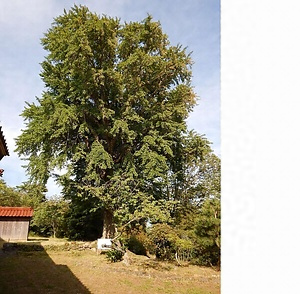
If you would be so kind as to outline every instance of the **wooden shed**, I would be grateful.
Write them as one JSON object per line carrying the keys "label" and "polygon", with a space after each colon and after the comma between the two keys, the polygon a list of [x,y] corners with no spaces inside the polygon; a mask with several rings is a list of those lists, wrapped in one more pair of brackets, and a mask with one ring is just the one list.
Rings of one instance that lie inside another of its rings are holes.
{"label": "wooden shed", "polygon": [[33,209],[29,207],[0,207],[0,239],[7,241],[22,240],[27,240],[28,236],[29,228],[29,224],[33,214]]}

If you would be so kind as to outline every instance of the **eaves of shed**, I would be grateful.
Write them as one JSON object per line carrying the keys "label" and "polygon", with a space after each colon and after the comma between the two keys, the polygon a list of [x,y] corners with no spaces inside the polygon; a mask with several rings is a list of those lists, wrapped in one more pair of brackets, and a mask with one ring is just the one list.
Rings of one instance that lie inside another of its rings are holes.
{"label": "eaves of shed", "polygon": [[16,240],[27,240],[28,236],[29,228],[29,224],[31,219],[33,215],[33,209],[29,207],[0,207],[0,239],[7,241]]}

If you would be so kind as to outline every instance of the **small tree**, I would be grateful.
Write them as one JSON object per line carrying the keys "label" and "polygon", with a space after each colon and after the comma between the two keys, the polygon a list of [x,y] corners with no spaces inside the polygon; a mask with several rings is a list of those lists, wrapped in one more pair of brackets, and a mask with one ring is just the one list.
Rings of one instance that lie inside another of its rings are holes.
{"label": "small tree", "polygon": [[199,254],[199,263],[205,264],[220,265],[220,256],[221,236],[220,203],[220,199],[207,199],[203,204],[200,211],[198,218],[196,220],[195,232],[196,236],[196,242]]}
{"label": "small tree", "polygon": [[35,210],[34,215],[31,226],[33,227],[33,230],[43,235],[53,235],[54,238],[61,237],[65,235],[66,225],[66,221],[65,216],[69,208],[69,204],[61,198],[54,198],[41,203],[39,207]]}

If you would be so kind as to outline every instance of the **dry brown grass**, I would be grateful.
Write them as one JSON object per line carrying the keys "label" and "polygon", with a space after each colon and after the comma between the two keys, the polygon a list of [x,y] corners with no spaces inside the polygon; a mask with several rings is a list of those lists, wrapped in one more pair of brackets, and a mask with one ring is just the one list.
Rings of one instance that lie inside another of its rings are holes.
{"label": "dry brown grass", "polygon": [[100,293],[137,294],[141,293],[145,294],[150,293],[186,293],[190,294],[203,293],[220,293],[220,272],[210,268],[201,267],[189,265],[180,267],[173,263],[159,262],[154,259],[131,254],[127,257],[125,262],[110,263],[106,260],[105,255],[97,255],[92,250],[79,251],[72,250],[68,251],[46,250],[37,252],[9,252],[4,254],[0,254],[0,293],[95,293]]}

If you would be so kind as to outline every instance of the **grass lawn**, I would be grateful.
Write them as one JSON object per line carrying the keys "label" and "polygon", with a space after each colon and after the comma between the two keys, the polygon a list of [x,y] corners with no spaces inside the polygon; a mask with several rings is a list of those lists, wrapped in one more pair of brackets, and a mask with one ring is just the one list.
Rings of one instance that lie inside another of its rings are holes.
{"label": "grass lawn", "polygon": [[201,294],[208,293],[220,293],[220,272],[211,268],[192,266],[192,265],[180,267],[173,263],[159,262],[152,258],[130,254],[127,262],[110,263],[106,260],[105,255],[97,255],[91,250],[70,250],[44,249],[41,246],[41,251],[24,251],[14,250],[3,253],[0,249],[0,293],[6,293],[10,294],[17,293],[91,293],[114,293],[123,294],[171,293]]}

